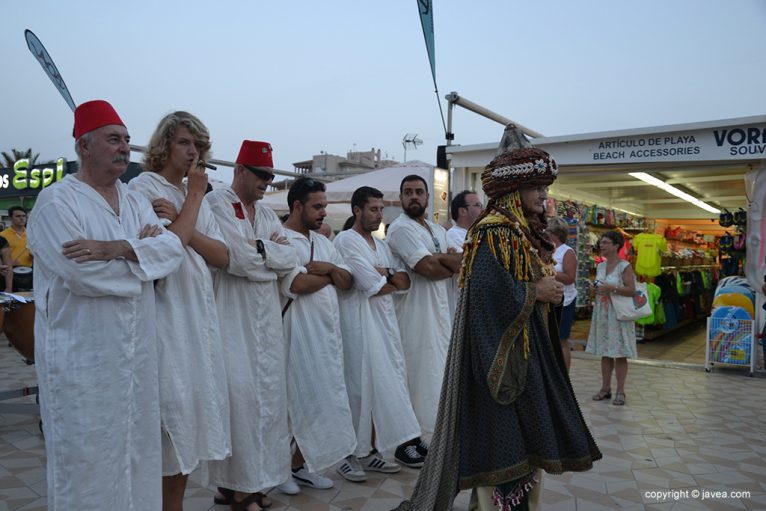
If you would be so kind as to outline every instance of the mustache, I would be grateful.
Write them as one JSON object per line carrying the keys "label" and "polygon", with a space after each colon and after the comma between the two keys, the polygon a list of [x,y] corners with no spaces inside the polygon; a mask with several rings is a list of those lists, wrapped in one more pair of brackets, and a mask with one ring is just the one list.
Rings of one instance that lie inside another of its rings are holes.
{"label": "mustache", "polygon": [[129,163],[129,157],[126,155],[124,155],[120,154],[122,155],[118,155],[113,159],[112,163]]}

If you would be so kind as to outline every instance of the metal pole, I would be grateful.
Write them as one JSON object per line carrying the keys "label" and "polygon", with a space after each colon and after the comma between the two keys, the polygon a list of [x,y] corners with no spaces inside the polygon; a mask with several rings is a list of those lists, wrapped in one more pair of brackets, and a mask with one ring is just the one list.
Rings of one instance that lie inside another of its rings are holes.
{"label": "metal pole", "polygon": [[501,124],[505,126],[509,124],[514,124],[524,133],[533,138],[543,137],[543,135],[510,119],[485,108],[469,100],[458,95],[458,93],[453,91],[445,97],[451,106],[453,103],[464,108]]}
{"label": "metal pole", "polygon": [[[213,164],[232,168],[236,167],[236,163],[229,161],[217,159],[212,159],[208,162]],[[288,171],[276,169],[273,169],[274,174],[291,177],[301,177],[305,174]],[[146,153],[146,147],[131,144],[130,147],[131,151],[142,153]],[[314,177],[315,179],[322,180],[322,177]]]}

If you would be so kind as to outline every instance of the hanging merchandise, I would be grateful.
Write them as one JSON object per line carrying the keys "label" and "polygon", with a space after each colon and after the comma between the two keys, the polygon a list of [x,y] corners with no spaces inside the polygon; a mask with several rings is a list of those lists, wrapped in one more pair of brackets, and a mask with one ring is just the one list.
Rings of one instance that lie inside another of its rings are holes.
{"label": "hanging merchandise", "polygon": [[672,227],[669,225],[665,230],[664,234],[667,239],[672,239],[676,240],[681,238],[681,234],[683,230],[682,226]]}
{"label": "hanging merchandise", "polygon": [[577,292],[576,307],[579,308],[588,306],[590,302],[590,269],[593,265],[592,256],[592,243],[590,237],[590,233],[587,226],[579,223],[576,227],[577,230],[575,250],[577,255],[577,275],[576,284]]}
{"label": "hanging merchandise", "polygon": [[719,224],[723,227],[729,227],[733,225],[734,221],[732,213],[725,209],[719,214]]}
{"label": "hanging merchandise", "polygon": [[587,224],[593,223],[591,222],[591,218],[592,208],[589,206],[584,206],[581,217],[582,223]]}
{"label": "hanging merchandise", "polygon": [[574,202],[570,200],[565,201],[557,201],[557,207],[558,215],[564,218],[568,221],[577,221],[580,219],[581,213],[578,205]]}
{"label": "hanging merchandise", "polygon": [[602,207],[598,205],[588,205],[569,199],[567,200],[557,200],[555,204],[556,215],[569,221],[573,220],[579,223],[590,225],[608,227],[622,227],[627,229],[646,230],[654,230],[654,223],[643,217],[634,216],[623,211]]}
{"label": "hanging merchandise", "polygon": [[739,258],[734,257],[723,258],[721,264],[721,273],[726,276],[732,276],[738,274],[739,264]]}
{"label": "hanging merchandise", "polygon": [[606,225],[606,209],[601,207],[596,207],[595,210],[595,222],[593,222],[597,225]]}
{"label": "hanging merchandise", "polygon": [[659,275],[661,270],[661,253],[667,249],[667,242],[665,238],[659,234],[647,233],[639,233],[633,240],[632,246],[637,255],[635,266],[635,274],[651,277]]}
{"label": "hanging merchandise", "polygon": [[647,317],[636,320],[636,323],[640,325],[653,325],[657,324],[662,325],[665,321],[664,311],[660,301],[661,295],[661,291],[660,287],[652,283],[647,283],[647,292],[652,313]]}
{"label": "hanging merchandise", "polygon": [[745,227],[747,223],[747,212],[741,208],[738,208],[738,211],[734,212],[733,216],[733,220],[736,225],[740,227]]}
{"label": "hanging merchandise", "polygon": [[719,240],[719,248],[721,252],[727,253],[732,251],[734,240],[733,236],[727,231]]}
{"label": "hanging merchandise", "polygon": [[746,236],[744,232],[739,229],[737,233],[734,237],[732,243],[732,248],[737,251],[741,251],[745,250]]}

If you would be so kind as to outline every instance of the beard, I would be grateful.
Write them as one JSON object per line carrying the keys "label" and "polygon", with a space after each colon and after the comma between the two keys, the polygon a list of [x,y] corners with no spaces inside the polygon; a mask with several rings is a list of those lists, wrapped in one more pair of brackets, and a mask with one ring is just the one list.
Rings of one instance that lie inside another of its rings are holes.
{"label": "beard", "polygon": [[362,224],[362,229],[367,232],[370,233],[377,231],[379,229],[381,222],[377,221],[366,221],[368,222],[363,221]]}
{"label": "beard", "polygon": [[404,207],[404,211],[411,219],[417,219],[421,217],[425,213],[426,209],[425,207],[420,205],[416,203],[414,203],[405,208]]}

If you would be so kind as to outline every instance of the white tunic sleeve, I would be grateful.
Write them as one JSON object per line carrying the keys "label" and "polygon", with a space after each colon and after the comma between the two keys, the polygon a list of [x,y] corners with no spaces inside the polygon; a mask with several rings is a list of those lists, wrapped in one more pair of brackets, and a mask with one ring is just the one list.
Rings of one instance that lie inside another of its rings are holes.
{"label": "white tunic sleeve", "polygon": [[[227,243],[229,254],[229,263],[225,271],[236,276],[243,277],[256,282],[266,282],[276,280],[275,274],[266,267],[266,261],[258,252],[255,246],[251,244],[247,236],[248,232],[252,232],[252,228],[248,226],[248,221],[243,218],[238,218],[237,212],[229,194],[212,192],[207,194],[205,198],[217,222],[220,231]],[[237,200],[236,204],[241,204]]]}
{"label": "white tunic sleeve", "polygon": [[[407,267],[403,261],[398,256],[393,253],[388,245],[385,240],[379,241],[379,247],[384,250],[390,262],[390,267],[396,272],[404,272],[408,273]],[[412,285],[405,289],[398,289],[394,291],[394,295],[400,295],[408,293]]]}
{"label": "white tunic sleeve", "polygon": [[[131,246],[137,257],[138,262],[127,261],[132,271],[144,281],[149,281],[162,278],[178,269],[183,259],[184,249],[179,238],[172,232],[162,228],[162,232],[159,236],[138,239],[138,232],[126,240]],[[135,202],[135,206],[139,213],[141,226],[150,225],[161,226],[160,221],[148,200],[134,192],[128,192],[127,196],[128,202]]]}
{"label": "white tunic sleeve", "polygon": [[290,288],[297,275],[306,272],[305,268],[299,264],[299,259],[297,249],[292,243],[282,244],[274,242],[269,239],[274,233],[289,240],[290,236],[273,210],[269,207],[256,204],[256,235],[264,243],[266,258],[266,265],[277,275],[281,289],[286,290],[285,295],[291,298],[297,297],[290,292]]}
{"label": "white tunic sleeve", "polygon": [[209,204],[204,201],[201,204],[196,228],[203,235],[229,246],[223,235],[217,221],[210,208]]}
{"label": "white tunic sleeve", "polygon": [[405,223],[401,222],[395,229],[390,230],[387,239],[388,245],[391,249],[393,253],[400,257],[410,269],[414,269],[418,262],[425,257],[432,255],[431,251],[424,245],[414,223],[409,222]]}
{"label": "white tunic sleeve", "polygon": [[376,295],[383,287],[386,283],[386,279],[378,273],[373,262],[369,256],[370,249],[363,238],[353,231],[344,231],[337,236],[334,241],[334,245],[343,259],[345,265],[350,271],[354,278],[354,287],[363,293],[365,297],[370,297]]}
{"label": "white tunic sleeve", "polygon": [[[264,236],[260,237],[264,245],[266,257],[266,265],[277,272],[281,277],[293,272],[298,263],[298,257],[294,246],[290,244],[282,244],[274,242]],[[257,207],[258,214],[265,218],[266,225],[268,225],[269,237],[271,233],[277,233],[278,235],[289,239],[287,231],[284,228],[275,213],[270,208],[264,207]]]}
{"label": "white tunic sleeve", "polygon": [[453,227],[446,231],[446,236],[448,245],[450,248],[454,248],[457,252],[463,252],[463,245],[465,240],[466,230],[461,228],[457,226],[453,226]]}
{"label": "white tunic sleeve", "polygon": [[[73,194],[67,194],[64,186],[41,195],[31,215],[28,230],[28,245],[35,258],[44,262],[47,267],[62,280],[65,287],[75,294],[94,297],[103,296],[135,297],[141,294],[142,282],[162,278],[178,268],[183,256],[183,249],[179,239],[171,232],[165,230],[158,236],[138,240],[140,226],[132,226],[136,232],[122,232],[122,224],[118,219],[107,218],[101,209]],[[110,241],[124,239],[130,244],[138,258],[138,262],[120,259],[79,263],[62,255],[63,243],[78,239],[91,239],[101,241]],[[141,226],[147,224],[159,225],[159,221],[149,203],[141,196],[122,188],[121,209],[134,208],[140,212]],[[128,211],[122,211],[123,216],[129,216]]]}

